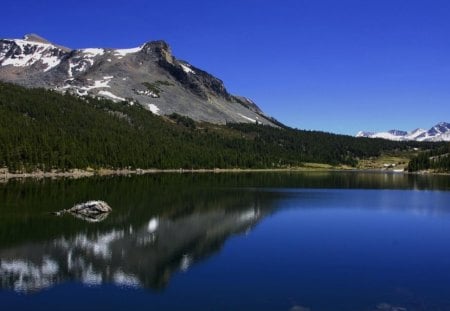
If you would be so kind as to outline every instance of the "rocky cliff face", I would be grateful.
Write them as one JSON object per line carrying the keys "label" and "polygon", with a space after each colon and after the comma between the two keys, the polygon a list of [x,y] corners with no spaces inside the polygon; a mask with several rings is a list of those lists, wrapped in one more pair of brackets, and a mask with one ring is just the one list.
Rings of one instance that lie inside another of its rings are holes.
{"label": "rocky cliff face", "polygon": [[100,96],[116,101],[126,101],[130,104],[140,104],[156,114],[170,114],[175,112],[192,118],[196,120],[216,123],[237,122],[247,122],[273,125],[275,120],[263,113],[255,103],[245,97],[235,96],[229,93],[221,80],[204,71],[174,57],[168,44],[163,41],[152,41],[132,49],[117,49],[95,48],[72,50],[52,43],[36,35],[28,35],[21,39],[0,39],[0,80],[19,84],[28,87],[42,87],[75,94],[81,96]]}

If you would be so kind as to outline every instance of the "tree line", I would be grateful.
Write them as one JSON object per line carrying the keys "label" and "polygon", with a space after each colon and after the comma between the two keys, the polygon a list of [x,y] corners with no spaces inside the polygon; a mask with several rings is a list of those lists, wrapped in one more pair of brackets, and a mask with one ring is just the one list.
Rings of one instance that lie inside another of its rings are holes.
{"label": "tree line", "polygon": [[428,150],[420,153],[416,156],[411,159],[408,165],[408,171],[413,172],[424,170],[432,170],[438,172],[450,172],[450,144],[448,143],[432,150]]}
{"label": "tree line", "polygon": [[179,168],[193,169],[208,168],[274,168],[300,166],[305,162],[355,165],[360,158],[380,155],[382,152],[415,148],[434,149],[441,145],[435,143],[393,142],[380,139],[359,138],[314,131],[305,131],[284,127],[275,127],[252,124],[232,124],[220,125],[196,122],[186,117],[174,114],[167,117],[154,115],[140,105],[130,105],[126,102],[115,103],[108,100],[89,97],[81,98],[44,89],[28,89],[12,84],[0,83],[0,167],[7,167],[10,171],[61,170],[93,168],[156,168],[160,169]]}

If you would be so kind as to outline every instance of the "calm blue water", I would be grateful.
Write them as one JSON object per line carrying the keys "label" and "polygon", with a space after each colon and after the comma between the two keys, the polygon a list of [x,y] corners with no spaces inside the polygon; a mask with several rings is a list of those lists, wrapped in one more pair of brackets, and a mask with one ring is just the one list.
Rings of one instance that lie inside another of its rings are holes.
{"label": "calm blue water", "polygon": [[[385,310],[450,310],[450,190],[448,177],[388,176],[381,174],[288,174],[203,176],[181,175],[94,179],[74,181],[14,182],[0,186],[0,197],[4,203],[0,210],[0,308],[6,310],[92,309],[97,310],[145,309],[154,310]],[[101,222],[92,223],[70,216],[56,217],[48,213],[89,198],[106,200],[113,208],[113,213]]]}

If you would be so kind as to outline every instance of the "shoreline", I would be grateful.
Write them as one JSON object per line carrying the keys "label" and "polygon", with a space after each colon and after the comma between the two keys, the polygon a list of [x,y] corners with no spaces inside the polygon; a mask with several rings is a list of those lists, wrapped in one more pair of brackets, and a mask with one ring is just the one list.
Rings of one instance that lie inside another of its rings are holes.
{"label": "shoreline", "polygon": [[50,179],[69,178],[74,179],[98,176],[120,176],[141,175],[152,174],[175,173],[252,173],[275,172],[355,172],[376,173],[399,174],[426,175],[450,175],[450,173],[424,171],[416,172],[400,171],[380,169],[367,169],[343,167],[316,167],[306,166],[306,167],[263,169],[235,168],[229,169],[147,169],[138,169],[134,170],[128,169],[116,169],[84,170],[76,169],[64,172],[53,170],[55,171],[45,172],[41,171],[25,173],[11,173],[4,169],[0,169],[0,183],[4,183],[14,179]]}
{"label": "shoreline", "polygon": [[15,179],[29,179],[56,178],[79,178],[99,176],[117,176],[140,175],[167,173],[227,173],[250,172],[273,172],[318,171],[337,171],[344,170],[336,168],[334,169],[326,168],[328,169],[316,168],[300,168],[289,168],[267,169],[248,169],[244,168],[222,169],[142,169],[133,170],[127,169],[119,169],[115,170],[111,169],[89,170],[83,170],[77,169],[63,172],[57,171],[44,172],[42,171],[23,173],[11,173],[5,170],[0,171],[0,181]]}

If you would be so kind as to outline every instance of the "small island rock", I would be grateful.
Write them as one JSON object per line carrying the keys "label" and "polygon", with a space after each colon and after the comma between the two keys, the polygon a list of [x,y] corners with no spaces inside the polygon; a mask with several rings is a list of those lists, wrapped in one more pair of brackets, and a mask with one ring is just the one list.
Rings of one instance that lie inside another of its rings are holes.
{"label": "small island rock", "polygon": [[93,215],[112,212],[111,208],[106,202],[97,200],[93,201],[89,201],[84,203],[77,204],[71,208],[66,210],[66,212],[67,212],[86,215]]}

